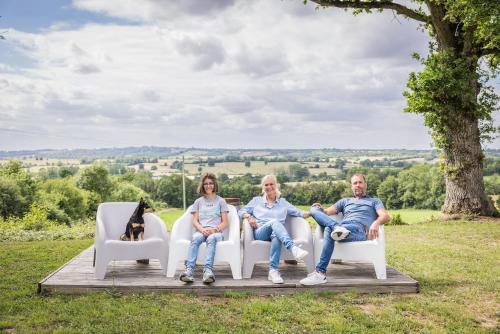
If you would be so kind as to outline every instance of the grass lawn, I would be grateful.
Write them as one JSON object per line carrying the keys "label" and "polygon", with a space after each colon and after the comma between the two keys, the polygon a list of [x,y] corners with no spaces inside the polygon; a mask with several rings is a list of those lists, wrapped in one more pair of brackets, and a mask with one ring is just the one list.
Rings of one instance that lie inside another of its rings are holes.
{"label": "grass lawn", "polygon": [[[91,244],[92,240],[13,242],[0,242],[0,333],[161,333],[174,332],[295,333],[499,333],[500,275],[499,257],[500,221],[496,219],[471,222],[454,221],[448,222],[433,221],[400,226],[387,226],[386,231],[388,264],[420,281],[421,293],[411,295],[361,295],[353,293],[303,293],[291,296],[262,297],[229,292],[225,297],[200,297],[190,294],[147,294],[121,295],[114,290],[83,295],[66,295],[60,294],[41,296],[36,294],[36,283]],[[169,211],[163,216],[166,221],[176,215]]]}

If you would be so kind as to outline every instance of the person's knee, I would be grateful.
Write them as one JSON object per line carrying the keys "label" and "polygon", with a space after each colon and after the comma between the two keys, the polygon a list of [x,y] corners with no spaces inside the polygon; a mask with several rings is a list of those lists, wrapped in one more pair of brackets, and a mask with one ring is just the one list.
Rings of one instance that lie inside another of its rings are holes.
{"label": "person's knee", "polygon": [[200,244],[204,241],[205,237],[201,234],[195,234],[194,236],[193,234],[192,242],[195,243]]}
{"label": "person's knee", "polygon": [[207,244],[213,244],[217,242],[219,238],[218,239],[219,235],[215,233],[207,237],[207,241],[206,239]]}
{"label": "person's knee", "polygon": [[324,214],[324,212],[321,208],[315,207],[309,207],[311,208],[309,210],[311,215],[314,219],[317,215],[321,214]]}

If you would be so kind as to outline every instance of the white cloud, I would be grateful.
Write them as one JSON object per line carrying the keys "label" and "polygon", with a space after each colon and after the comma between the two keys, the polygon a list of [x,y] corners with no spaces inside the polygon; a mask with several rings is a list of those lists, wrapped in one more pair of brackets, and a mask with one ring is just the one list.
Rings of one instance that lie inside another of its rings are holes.
{"label": "white cloud", "polygon": [[58,20],[48,29],[35,34],[11,29],[8,44],[13,51],[34,61],[29,67],[0,61],[0,88],[3,97],[0,101],[0,149],[91,147],[139,145],[219,147],[252,147],[429,148],[430,139],[420,117],[402,113],[405,102],[402,96],[408,74],[419,67],[409,56],[412,51],[426,52],[426,35],[418,32],[414,23],[395,22],[391,13],[354,17],[341,11],[315,10],[313,5],[303,6],[300,1],[160,1],[74,0],[74,8],[117,18],[117,23],[100,24],[91,22],[79,27]]}

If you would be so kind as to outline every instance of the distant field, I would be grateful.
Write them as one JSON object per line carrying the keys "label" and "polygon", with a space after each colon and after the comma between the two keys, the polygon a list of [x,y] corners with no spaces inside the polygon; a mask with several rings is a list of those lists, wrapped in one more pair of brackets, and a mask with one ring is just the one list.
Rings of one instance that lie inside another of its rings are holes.
{"label": "distant field", "polygon": [[[195,175],[200,173],[211,172],[216,174],[225,173],[229,175],[243,175],[247,173],[264,175],[267,174],[276,174],[281,169],[288,170],[288,167],[293,164],[297,164],[297,162],[268,162],[266,165],[264,161],[252,161],[250,166],[246,167],[243,162],[225,162],[217,163],[212,167],[205,164],[201,166],[198,164],[186,163],[185,168],[188,174]],[[322,172],[325,172],[329,175],[334,175],[339,171],[336,169],[327,167],[329,163],[321,162],[323,163],[309,162],[301,164],[302,166],[307,167],[312,175],[316,175]],[[317,164],[321,167],[319,168],[308,168]],[[201,171],[197,170],[201,167]]]}

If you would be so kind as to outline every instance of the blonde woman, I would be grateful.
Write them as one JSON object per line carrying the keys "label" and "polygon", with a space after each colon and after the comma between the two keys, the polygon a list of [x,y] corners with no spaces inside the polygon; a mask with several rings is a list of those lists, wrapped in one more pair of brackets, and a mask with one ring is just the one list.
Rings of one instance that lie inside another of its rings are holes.
{"label": "blonde woman", "polygon": [[253,230],[255,240],[271,241],[271,245],[269,263],[269,272],[268,279],[276,284],[280,284],[284,282],[278,269],[281,252],[281,246],[284,245],[293,255],[298,261],[307,256],[308,252],[296,246],[286,230],[284,225],[287,215],[308,218],[309,214],[298,209],[281,197],[276,177],[273,175],[265,175],[261,181],[262,191],[263,195],[255,197],[244,207],[238,211],[240,218],[246,218]]}

